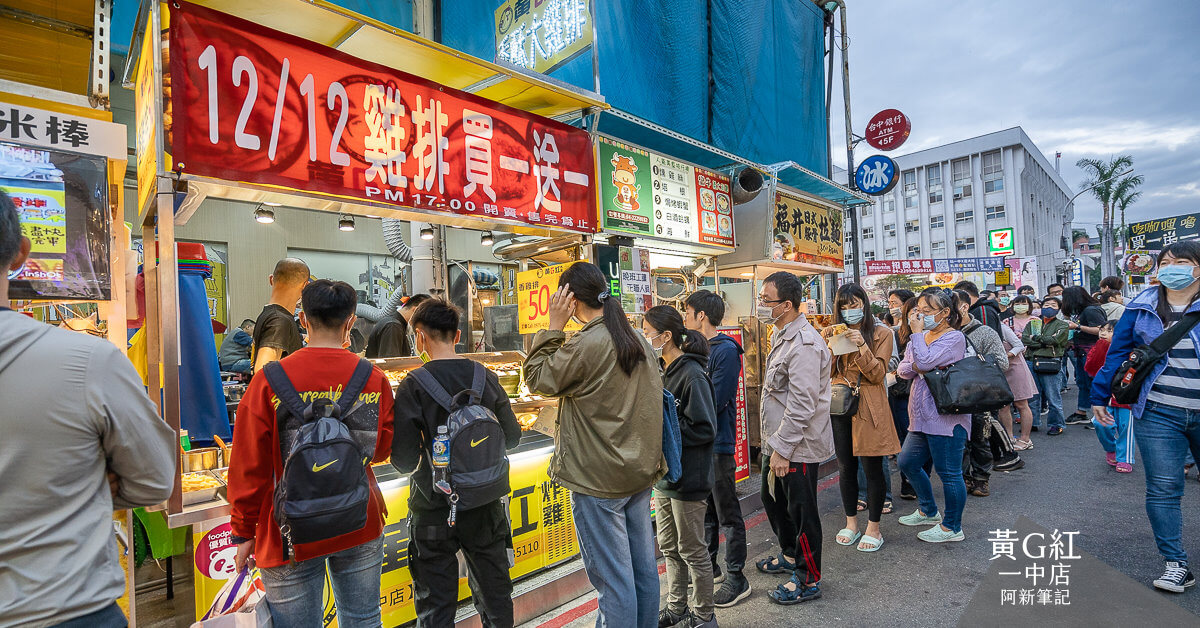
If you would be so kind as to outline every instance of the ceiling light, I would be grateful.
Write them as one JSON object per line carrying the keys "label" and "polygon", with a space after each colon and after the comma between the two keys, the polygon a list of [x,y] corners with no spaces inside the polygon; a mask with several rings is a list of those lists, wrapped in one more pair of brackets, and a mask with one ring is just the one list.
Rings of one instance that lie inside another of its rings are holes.
{"label": "ceiling light", "polygon": [[434,231],[432,226],[426,226],[420,230],[420,236],[422,240],[434,240]]}
{"label": "ceiling light", "polygon": [[744,272],[739,275],[743,277],[751,278],[755,276],[755,272],[749,271],[751,272]]}
{"label": "ceiling light", "polygon": [[483,305],[490,305],[491,303],[490,299],[488,299],[484,298],[486,299],[481,299],[482,306]]}
{"label": "ceiling light", "polygon": [[355,230],[355,222],[353,217],[348,215],[344,215],[340,217],[338,225],[339,230],[347,232]]}
{"label": "ceiling light", "polygon": [[272,224],[275,220],[275,215],[273,210],[269,208],[260,206],[255,209],[254,213],[254,217],[257,222],[264,224]]}
{"label": "ceiling light", "polygon": [[488,231],[482,234],[480,242],[482,246],[492,246],[494,243],[494,238],[492,232]]}
{"label": "ceiling light", "polygon": [[282,206],[282,203],[274,202],[263,202],[263,205],[274,207]]}

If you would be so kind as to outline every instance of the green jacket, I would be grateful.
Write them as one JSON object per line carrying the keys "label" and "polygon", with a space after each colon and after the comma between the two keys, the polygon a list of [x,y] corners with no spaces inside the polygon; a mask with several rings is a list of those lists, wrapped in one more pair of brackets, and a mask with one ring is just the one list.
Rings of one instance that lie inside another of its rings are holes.
{"label": "green jacket", "polygon": [[1022,333],[1022,341],[1028,349],[1027,355],[1031,357],[1046,357],[1061,358],[1065,352],[1069,339],[1069,328],[1067,322],[1056,318],[1047,323],[1043,323],[1041,334],[1034,334],[1032,321],[1027,325]]}
{"label": "green jacket", "polygon": [[666,472],[666,462],[662,452],[662,419],[663,385],[657,362],[649,343],[641,339],[645,360],[628,376],[618,367],[614,345],[601,317],[596,317],[568,340],[562,331],[538,331],[524,365],[524,376],[530,390],[536,394],[559,398],[555,452],[549,466],[549,475],[557,483],[575,492],[599,498],[621,498],[637,494],[651,487]]}

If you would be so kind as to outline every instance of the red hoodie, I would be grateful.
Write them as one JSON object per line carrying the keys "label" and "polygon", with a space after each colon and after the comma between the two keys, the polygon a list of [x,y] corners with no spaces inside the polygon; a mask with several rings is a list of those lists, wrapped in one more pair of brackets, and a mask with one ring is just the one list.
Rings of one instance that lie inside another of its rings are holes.
{"label": "red hoodie", "polygon": [[[1100,338],[1091,349],[1086,357],[1084,370],[1089,376],[1094,378],[1098,372],[1102,369],[1105,363],[1108,350],[1110,346],[1110,340]],[[1131,406],[1115,402],[1115,399],[1110,398],[1108,405],[1119,408],[1130,409]]]}
{"label": "red hoodie", "polygon": [[[286,564],[285,548],[273,511],[275,480],[283,471],[278,432],[277,401],[263,373],[254,376],[238,408],[234,429],[233,454],[228,477],[228,497],[231,504],[231,525],[234,536],[255,539],[255,559],[258,566],[269,568]],[[279,361],[298,393],[338,391],[348,382],[359,361],[357,356],[343,349],[325,348],[305,348]],[[295,559],[302,561],[355,547],[379,537],[382,533],[385,508],[380,490],[372,472],[367,469],[371,490],[367,523],[363,529],[324,541],[294,545]],[[368,407],[373,401],[378,407],[378,432],[373,462],[383,462],[390,455],[393,432],[393,395],[387,376],[376,366],[360,398]]]}

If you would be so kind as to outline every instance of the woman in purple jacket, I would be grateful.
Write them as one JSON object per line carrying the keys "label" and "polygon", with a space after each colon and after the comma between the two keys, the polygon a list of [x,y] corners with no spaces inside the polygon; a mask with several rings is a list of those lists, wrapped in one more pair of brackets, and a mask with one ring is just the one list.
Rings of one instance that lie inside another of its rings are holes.
{"label": "woman in purple jacket", "polygon": [[[921,294],[909,320],[913,332],[897,370],[898,377],[912,380],[909,399],[910,429],[898,459],[898,465],[908,478],[918,496],[918,511],[899,518],[899,523],[908,526],[933,526],[917,534],[921,540],[933,543],[961,541],[965,538],[961,526],[961,518],[966,499],[966,489],[962,472],[963,451],[969,433],[970,415],[944,415],[938,413],[933,397],[922,375],[936,368],[947,366],[965,357],[966,338],[958,329],[961,321],[957,297],[950,290]],[[945,505],[944,511],[939,512],[928,473],[922,468],[930,459],[943,484]]]}

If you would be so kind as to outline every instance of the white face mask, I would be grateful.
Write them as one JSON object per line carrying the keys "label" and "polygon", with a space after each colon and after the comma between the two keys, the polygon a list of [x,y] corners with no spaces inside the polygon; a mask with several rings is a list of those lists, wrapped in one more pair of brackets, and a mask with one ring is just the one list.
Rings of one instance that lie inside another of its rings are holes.
{"label": "white face mask", "polygon": [[665,340],[661,346],[655,346],[655,342],[658,338],[667,332],[660,332],[660,333],[648,338],[647,339],[651,346],[656,356],[661,358],[663,350],[665,347],[667,342]]}
{"label": "white face mask", "polygon": [[781,303],[778,303],[773,306],[758,305],[756,309],[757,318],[763,323],[774,326],[780,317],[781,318],[786,312],[786,310],[777,315],[774,314],[776,308],[778,308],[785,304]]}

